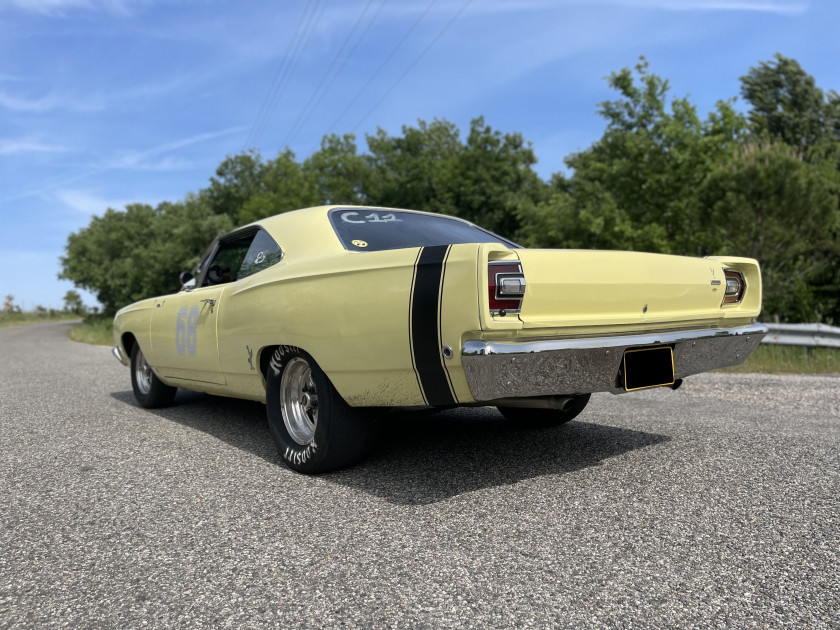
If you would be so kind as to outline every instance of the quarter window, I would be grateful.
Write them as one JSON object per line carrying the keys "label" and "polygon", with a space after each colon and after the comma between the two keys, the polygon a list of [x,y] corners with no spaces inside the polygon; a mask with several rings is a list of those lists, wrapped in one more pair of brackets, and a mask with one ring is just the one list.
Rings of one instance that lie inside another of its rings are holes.
{"label": "quarter window", "polygon": [[272,266],[282,258],[282,250],[264,230],[260,229],[258,231],[232,237],[221,241],[217,250],[209,264],[203,282],[203,286],[209,286],[223,284],[239,280]]}
{"label": "quarter window", "polygon": [[282,257],[282,252],[280,248],[271,237],[263,230],[259,230],[253,240],[247,252],[241,265],[238,277],[240,279],[247,277],[265,269],[279,262]]}

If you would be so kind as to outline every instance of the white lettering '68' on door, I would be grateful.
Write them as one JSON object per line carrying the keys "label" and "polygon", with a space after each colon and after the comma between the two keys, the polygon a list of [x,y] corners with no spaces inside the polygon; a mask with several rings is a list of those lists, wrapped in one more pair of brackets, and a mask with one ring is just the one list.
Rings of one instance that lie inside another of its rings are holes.
{"label": "white lettering '68' on door", "polygon": [[197,325],[199,317],[199,310],[197,306],[193,306],[188,312],[188,307],[184,306],[179,309],[176,322],[175,341],[176,349],[179,355],[183,355],[186,352],[191,356],[195,355],[197,346]]}

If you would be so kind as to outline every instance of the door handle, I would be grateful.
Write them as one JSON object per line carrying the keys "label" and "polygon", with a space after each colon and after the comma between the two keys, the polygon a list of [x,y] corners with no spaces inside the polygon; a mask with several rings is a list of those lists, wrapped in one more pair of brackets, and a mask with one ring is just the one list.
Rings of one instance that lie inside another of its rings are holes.
{"label": "door handle", "polygon": [[212,314],[217,301],[218,300],[210,298],[208,299],[202,299],[201,302],[209,304],[210,308],[210,313]]}

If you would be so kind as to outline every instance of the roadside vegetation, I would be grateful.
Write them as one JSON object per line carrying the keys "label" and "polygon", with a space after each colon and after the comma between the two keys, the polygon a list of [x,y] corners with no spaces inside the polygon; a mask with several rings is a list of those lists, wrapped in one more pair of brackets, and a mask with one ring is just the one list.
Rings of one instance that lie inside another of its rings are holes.
{"label": "roadside vegetation", "polygon": [[760,345],[741,366],[720,370],[726,372],[747,373],[784,374],[840,374],[840,349],[824,348],[810,348],[791,346],[767,345]]}
{"label": "roadside vegetation", "polygon": [[[78,307],[84,309],[79,294],[75,291],[69,291],[65,298],[65,309],[46,308],[42,306],[37,306],[31,311],[23,311],[15,302],[14,295],[5,295],[0,312],[0,328],[43,322],[79,319],[82,315]],[[76,296],[79,301],[73,301],[68,305],[67,296]]]}
{"label": "roadside vegetation", "polygon": [[113,337],[112,328],[113,320],[110,316],[98,315],[86,316],[82,322],[72,327],[69,335],[71,340],[96,345],[104,345],[109,346],[113,345]]}
{"label": "roadside vegetation", "polygon": [[61,321],[78,319],[79,315],[65,313],[65,312],[53,309],[45,309],[42,311],[29,311],[25,312],[21,311],[9,314],[4,313],[0,313],[0,328],[52,321]]}

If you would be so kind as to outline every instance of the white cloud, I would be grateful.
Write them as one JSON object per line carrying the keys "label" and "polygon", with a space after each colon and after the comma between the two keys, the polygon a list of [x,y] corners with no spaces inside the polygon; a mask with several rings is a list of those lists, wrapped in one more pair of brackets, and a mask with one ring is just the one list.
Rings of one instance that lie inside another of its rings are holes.
{"label": "white cloud", "polygon": [[152,160],[159,157],[196,144],[242,132],[246,127],[238,126],[213,132],[208,132],[161,144],[142,151],[126,152],[112,159],[81,173],[55,181],[47,183],[38,188],[5,198],[0,199],[0,204],[6,203],[28,197],[39,196],[98,174],[121,169],[148,170],[163,170],[162,166],[168,166],[170,170],[185,168],[187,163],[173,158],[165,158],[161,160]]}
{"label": "white cloud", "polygon": [[170,172],[187,170],[196,167],[196,162],[168,156],[157,160],[151,160],[147,159],[140,161],[118,159],[113,162],[113,169],[122,169],[151,172]]}
{"label": "white cloud", "polygon": [[150,4],[153,0],[5,0],[0,5],[0,11],[4,8],[14,8],[47,16],[61,16],[71,10],[85,10],[104,11],[112,14],[123,15],[130,15],[133,8]]}
{"label": "white cloud", "polygon": [[[154,170],[159,170],[159,168],[148,169],[150,164],[149,159],[170,153],[186,147],[243,131],[246,127],[239,126],[212,132],[208,132],[166,143],[141,151],[126,152],[106,164],[106,169],[131,168]],[[166,160],[152,164],[165,164]],[[173,161],[169,165],[178,164]]]}
{"label": "white cloud", "polygon": [[142,200],[134,199],[129,200],[109,198],[100,195],[94,191],[77,189],[63,189],[55,192],[54,196],[66,206],[78,212],[89,215],[102,214],[108,209],[123,210],[127,204],[140,203],[156,206],[162,199],[146,199]]}
{"label": "white cloud", "polygon": [[104,107],[104,103],[101,99],[79,98],[72,96],[59,96],[52,94],[42,97],[33,99],[17,97],[0,91],[0,106],[13,111],[33,113],[41,113],[61,109],[74,111],[87,112],[101,111]]}
{"label": "white cloud", "polygon": [[806,12],[809,7],[808,2],[784,0],[596,0],[602,3],[634,8],[676,11],[723,11],[762,12],[786,15],[797,15]]}
{"label": "white cloud", "polygon": [[0,155],[16,155],[32,153],[49,153],[64,152],[68,150],[67,148],[59,145],[49,144],[35,138],[27,137],[28,138],[6,139],[0,138]]}
{"label": "white cloud", "polygon": [[[66,111],[86,113],[103,111],[112,106],[134,105],[142,101],[151,101],[165,97],[170,97],[174,93],[183,93],[190,94],[196,87],[212,81],[218,78],[217,69],[205,72],[192,72],[182,75],[176,75],[163,79],[131,86],[124,89],[100,92],[92,91],[85,94],[51,92],[40,97],[21,96],[9,90],[0,91],[0,107],[13,111],[36,114],[57,111]],[[25,79],[11,75],[0,74],[0,82],[13,82],[34,84],[39,79]]]}

